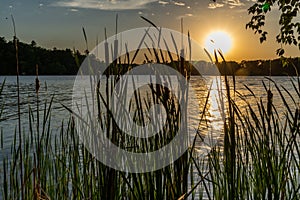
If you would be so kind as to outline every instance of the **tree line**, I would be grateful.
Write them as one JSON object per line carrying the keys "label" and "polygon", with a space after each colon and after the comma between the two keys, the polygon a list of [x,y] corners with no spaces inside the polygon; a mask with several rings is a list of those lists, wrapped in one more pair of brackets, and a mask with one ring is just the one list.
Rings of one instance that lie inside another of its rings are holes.
{"label": "tree line", "polygon": [[[36,65],[38,65],[38,73],[41,75],[72,75],[77,74],[80,63],[84,60],[85,56],[81,55],[79,51],[73,51],[70,49],[61,50],[54,48],[51,50],[47,49],[37,46],[36,42],[32,41],[30,44],[19,42],[18,43],[19,70],[21,75],[36,75]],[[13,41],[6,41],[4,37],[0,37],[0,75],[16,75],[16,52],[15,47]]]}
{"label": "tree line", "polygon": [[218,66],[220,73],[224,75],[224,74],[242,76],[297,76],[300,71],[300,57],[296,58],[286,58],[282,57],[277,59],[271,60],[256,60],[246,61],[244,60],[239,63],[232,61],[219,63]]}
{"label": "tree line", "polygon": [[[36,65],[38,65],[38,71],[39,75],[76,75],[82,62],[86,59],[86,54],[82,54],[77,50],[68,49],[62,50],[54,48],[50,50],[37,46],[36,42],[33,41],[29,44],[18,42],[19,70],[21,75],[36,75]],[[285,59],[279,58],[272,60],[257,60],[237,62],[233,61],[218,63],[217,66],[221,74],[248,76],[285,76],[283,75],[295,76],[300,70],[300,58],[293,58]],[[0,37],[0,75],[16,75],[16,60],[15,47],[13,41],[6,41],[4,37]],[[119,68],[112,71],[118,73],[121,68],[123,72],[128,70],[125,68],[137,66],[134,63],[134,66],[122,65],[115,66]],[[103,61],[98,61],[95,57],[91,56],[91,63],[96,66],[103,64]],[[192,66],[191,71],[192,75],[199,75],[197,71],[197,66]],[[210,65],[206,66],[207,74],[208,76],[210,72]],[[202,68],[204,65],[200,62],[198,62]],[[212,76],[216,73],[212,72]],[[167,63],[170,65],[173,63]]]}

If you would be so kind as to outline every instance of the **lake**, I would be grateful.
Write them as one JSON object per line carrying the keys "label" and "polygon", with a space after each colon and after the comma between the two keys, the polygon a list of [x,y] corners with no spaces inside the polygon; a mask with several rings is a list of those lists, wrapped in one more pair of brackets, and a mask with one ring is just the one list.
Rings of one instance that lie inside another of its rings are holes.
{"label": "lake", "polygon": [[[72,93],[74,81],[77,76],[39,76],[40,83],[39,98],[40,116],[43,116],[43,109],[47,101],[47,107],[53,96],[51,119],[51,125],[52,133],[59,132],[62,121],[67,122],[71,114],[62,105],[62,104],[70,108],[72,103]],[[3,133],[4,147],[4,151],[8,152],[12,143],[15,130],[17,130],[17,99],[16,76],[1,76],[0,79],[1,84],[5,79],[5,85],[0,100],[0,105],[3,105],[3,112],[1,117],[0,126]],[[273,103],[280,113],[284,106],[276,89],[273,83],[269,81],[266,77],[252,77],[240,76],[236,78],[236,103],[241,108],[245,108],[246,104],[244,100],[240,96],[246,99],[251,105],[261,98],[265,102],[267,98],[267,94],[261,82],[265,82],[266,86],[271,88],[274,94]],[[189,104],[188,110],[193,126],[197,126],[198,121],[204,101],[207,95],[208,88],[212,85],[211,92],[211,96],[216,95],[217,87],[213,82],[216,77],[205,77],[205,79],[198,76],[192,76],[190,82],[195,94],[189,101],[193,102],[197,101],[199,104]],[[29,109],[32,110],[35,116],[37,108],[37,96],[35,92],[35,76],[20,76],[20,104],[22,129],[28,132]],[[215,129],[223,127],[219,113],[220,107],[216,100],[210,100],[208,113],[206,113],[206,119],[213,125]],[[296,86],[297,84],[296,78],[284,76],[279,77],[271,77],[280,88],[284,87],[290,94],[295,100],[299,102],[299,100],[291,82],[292,80]],[[256,99],[251,93],[245,86],[245,85],[255,93]],[[287,103],[292,103],[291,98],[287,98]],[[284,112],[280,114],[284,117]],[[223,83],[223,90],[225,88]]]}

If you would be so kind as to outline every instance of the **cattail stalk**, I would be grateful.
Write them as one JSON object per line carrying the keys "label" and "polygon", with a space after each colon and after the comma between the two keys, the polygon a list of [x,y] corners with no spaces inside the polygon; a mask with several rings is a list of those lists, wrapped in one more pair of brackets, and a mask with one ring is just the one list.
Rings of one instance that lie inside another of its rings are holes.
{"label": "cattail stalk", "polygon": [[13,25],[14,33],[14,38],[13,38],[15,49],[16,63],[17,89],[17,98],[18,122],[18,128],[19,136],[20,160],[20,170],[21,188],[21,199],[25,200],[24,199],[23,174],[23,168],[22,149],[22,138],[21,127],[21,123],[20,104],[20,98],[19,79],[19,68],[18,49],[18,40],[16,34],[15,22],[12,14],[11,17]]}

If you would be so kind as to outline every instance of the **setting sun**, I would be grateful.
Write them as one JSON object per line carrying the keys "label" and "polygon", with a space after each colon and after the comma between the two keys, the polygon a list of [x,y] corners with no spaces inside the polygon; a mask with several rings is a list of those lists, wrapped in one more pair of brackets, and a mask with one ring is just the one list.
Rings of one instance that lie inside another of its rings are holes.
{"label": "setting sun", "polygon": [[227,33],[223,31],[216,31],[209,33],[205,40],[205,48],[211,53],[213,53],[215,49],[219,49],[225,54],[229,52],[231,50],[232,46],[232,41],[231,36]]}

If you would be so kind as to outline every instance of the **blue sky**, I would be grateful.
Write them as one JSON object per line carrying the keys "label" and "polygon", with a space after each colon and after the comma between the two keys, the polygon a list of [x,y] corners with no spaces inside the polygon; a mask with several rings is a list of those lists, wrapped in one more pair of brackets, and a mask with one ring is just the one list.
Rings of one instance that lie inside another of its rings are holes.
{"label": "blue sky", "polygon": [[[202,45],[205,39],[209,33],[218,30],[222,30],[230,34],[233,39],[233,47],[230,53],[228,53],[228,59],[235,60],[276,58],[275,51],[279,46],[275,41],[275,37],[278,32],[278,12],[275,7],[272,12],[268,14],[266,28],[269,32],[269,37],[266,43],[261,45],[259,42],[259,37],[250,30],[245,30],[245,24],[249,21],[250,17],[247,13],[247,9],[253,2],[253,0],[220,0],[215,3],[209,0],[127,0],[32,0],[24,1],[18,0],[1,0],[0,7],[0,36],[4,36],[7,40],[11,40],[13,32],[10,16],[12,13],[16,22],[18,38],[22,41],[29,42],[34,39],[38,45],[49,48],[74,48],[84,50],[84,41],[81,27],[85,27],[89,41],[89,47],[92,49],[96,44],[96,37],[100,41],[104,39],[104,30],[105,26],[109,37],[115,33],[115,17],[118,12],[119,18],[118,32],[149,25],[139,17],[144,16],[160,26],[171,29],[180,30],[180,18],[184,18],[184,26],[185,32],[190,31],[192,37]],[[287,48],[287,55],[294,56],[299,55],[299,50],[295,47]]]}

